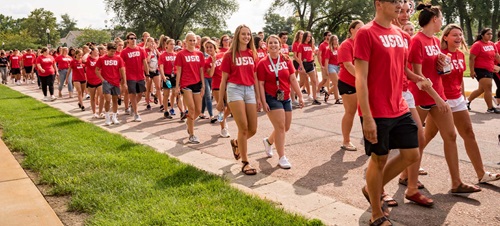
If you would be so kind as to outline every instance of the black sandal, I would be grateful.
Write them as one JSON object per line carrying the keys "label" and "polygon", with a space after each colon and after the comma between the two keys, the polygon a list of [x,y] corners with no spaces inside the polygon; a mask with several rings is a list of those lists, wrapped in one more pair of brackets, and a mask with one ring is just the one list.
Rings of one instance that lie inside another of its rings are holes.
{"label": "black sandal", "polygon": [[330,95],[327,91],[326,93],[325,91],[324,101],[326,104],[328,100]]}
{"label": "black sandal", "polygon": [[232,139],[231,141],[230,139],[230,145],[231,143],[233,155],[236,160],[239,160],[241,156],[240,157],[240,153],[237,153],[237,147],[238,147],[236,143],[236,139]]}
{"label": "black sandal", "polygon": [[382,217],[381,217],[372,222],[370,218],[369,224],[370,222],[370,226],[381,226],[384,222],[388,221],[390,224],[391,226],[392,224],[388,218],[384,216]]}
{"label": "black sandal", "polygon": [[[256,175],[257,173],[256,169],[250,166],[249,164],[250,163],[246,161],[242,161],[243,165],[242,168],[242,172],[246,175]],[[248,166],[250,167],[245,170],[245,168],[246,166]]]}

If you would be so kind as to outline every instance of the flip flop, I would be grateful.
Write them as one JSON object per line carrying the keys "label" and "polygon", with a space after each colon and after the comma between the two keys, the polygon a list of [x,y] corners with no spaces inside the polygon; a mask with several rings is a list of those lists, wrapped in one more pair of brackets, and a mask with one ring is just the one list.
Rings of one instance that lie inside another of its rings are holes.
{"label": "flip flop", "polygon": [[[381,209],[385,216],[386,217],[390,216],[389,215],[389,210],[388,206],[386,202],[383,202],[381,206]],[[363,194],[367,201],[371,204],[370,200],[369,195],[365,188],[366,188],[365,185],[363,188],[362,186],[362,190],[361,188]],[[382,198],[381,196],[381,200],[382,202]]]}
{"label": "flip flop", "polygon": [[[242,172],[246,175],[256,175],[257,173],[256,169],[250,166],[249,164],[250,163],[246,161],[242,161],[243,165],[242,168]],[[245,169],[246,166],[249,166],[249,168]]]}
{"label": "flip flop", "polygon": [[421,206],[428,207],[432,207],[434,203],[433,201],[425,196],[418,192],[411,196],[405,195],[405,197],[406,199],[416,203],[417,204]]}
{"label": "flip flop", "polygon": [[237,140],[234,139],[230,140],[230,145],[231,143],[233,155],[236,160],[239,160],[241,158],[240,153],[237,153],[237,146],[236,141]]}
{"label": "flip flop", "polygon": [[[399,184],[406,186],[408,186],[408,178],[405,179],[399,178]],[[418,189],[423,189],[426,187],[419,181],[417,181],[417,185]]]}
{"label": "flip flop", "polygon": [[472,193],[481,191],[481,189],[477,187],[469,185],[468,185],[461,183],[457,188],[451,189],[451,193],[453,194],[468,193]]}
{"label": "flip flop", "polygon": [[341,148],[342,149],[348,151],[357,151],[357,149],[354,145],[350,144],[346,145],[342,145]]}
{"label": "flip flop", "polygon": [[426,171],[424,170],[426,169],[420,168],[419,171],[419,175],[428,175],[428,172]]}

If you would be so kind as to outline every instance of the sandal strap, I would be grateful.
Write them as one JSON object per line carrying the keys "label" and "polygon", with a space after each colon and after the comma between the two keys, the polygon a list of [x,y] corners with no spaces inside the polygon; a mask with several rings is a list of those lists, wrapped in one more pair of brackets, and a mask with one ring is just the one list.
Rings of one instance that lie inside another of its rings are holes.
{"label": "sandal strap", "polygon": [[381,217],[372,222],[371,221],[370,219],[370,226],[379,226],[383,224],[384,222],[389,221],[390,224],[390,220],[386,217],[384,216],[382,217]]}

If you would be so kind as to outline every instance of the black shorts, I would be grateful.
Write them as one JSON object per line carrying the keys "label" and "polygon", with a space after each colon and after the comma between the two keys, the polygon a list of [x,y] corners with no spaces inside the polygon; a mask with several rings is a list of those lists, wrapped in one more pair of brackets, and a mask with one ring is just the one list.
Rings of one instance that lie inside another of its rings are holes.
{"label": "black shorts", "polygon": [[477,81],[478,81],[483,78],[490,78],[492,79],[494,75],[494,73],[489,71],[485,69],[479,68],[474,68],[474,72],[476,73],[476,77]]}
{"label": "black shorts", "polygon": [[157,71],[150,71],[149,74],[148,78],[149,76],[149,78],[153,78],[157,76],[159,76],[159,72]]}
{"label": "black shorts", "polygon": [[79,82],[81,84],[85,84],[87,82],[85,81],[73,81],[75,84],[75,82]]}
{"label": "black shorts", "polygon": [[184,90],[189,91],[190,91],[194,94],[199,94],[201,91],[202,86],[202,82],[198,82],[200,83],[193,84],[181,89],[181,91],[182,95]]}
{"label": "black shorts", "polygon": [[170,81],[171,87],[172,88],[168,88],[166,81],[161,84],[163,84],[162,87],[164,89],[172,89],[176,87],[176,77],[170,77],[169,79],[169,76],[166,76],[169,81]]}
{"label": "black shorts", "polygon": [[265,95],[266,99],[266,102],[271,110],[276,110],[283,109],[285,112],[292,111],[291,99],[286,100],[282,101],[277,100],[276,98],[266,93]]}
{"label": "black shorts", "polygon": [[297,70],[298,70],[300,65],[299,64],[297,61],[293,60],[293,65],[296,71]]}
{"label": "black shorts", "polygon": [[16,75],[21,74],[20,72],[20,68],[11,68],[10,72],[12,75]]}
{"label": "black shorts", "polygon": [[433,105],[420,105],[419,107],[420,109],[428,111],[431,110],[432,107],[437,106],[436,104],[431,104]]}
{"label": "black shorts", "polygon": [[32,73],[33,71],[33,66],[25,66],[24,68],[26,73]]}
{"label": "black shorts", "polygon": [[132,80],[127,80],[128,92],[130,94],[137,94],[142,93],[146,91],[145,81],[143,80],[136,81]]}
{"label": "black shorts", "polygon": [[315,65],[314,61],[309,62],[305,62],[304,60],[303,64],[305,72],[308,73],[315,70]]}
{"label": "black shorts", "polygon": [[341,95],[348,94],[355,94],[356,92],[356,88],[346,83],[341,81],[342,80],[338,80],[338,84],[339,94]]}
{"label": "black shorts", "polygon": [[[369,156],[373,153],[379,156],[387,155],[391,149],[407,149],[418,148],[418,129],[415,122],[412,117],[410,112],[396,118],[374,118],[377,128],[377,137],[378,143],[374,144],[370,143],[368,140],[364,139],[365,153]],[[361,116],[361,123],[363,123],[363,119]]]}
{"label": "black shorts", "polygon": [[89,88],[97,88],[102,85],[102,83],[96,84],[96,85],[88,83],[87,83],[86,87]]}

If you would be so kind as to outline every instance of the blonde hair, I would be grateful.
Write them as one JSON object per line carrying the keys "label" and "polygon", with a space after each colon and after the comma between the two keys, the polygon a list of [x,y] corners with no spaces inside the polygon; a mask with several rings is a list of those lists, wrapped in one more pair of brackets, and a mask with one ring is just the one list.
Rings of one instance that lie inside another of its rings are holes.
{"label": "blonde hair", "polygon": [[247,43],[247,48],[249,48],[252,52],[253,58],[255,59],[257,58],[255,45],[254,44],[253,36],[251,34],[251,29],[246,25],[242,24],[237,27],[235,31],[233,42],[230,48],[229,52],[230,52],[232,56],[232,60],[233,64],[235,62],[236,54],[239,50],[240,41],[239,37],[241,32],[241,29],[246,28],[249,30],[250,34],[250,39],[248,45]]}
{"label": "blonde hair", "polygon": [[[339,46],[339,42],[338,37],[336,35],[332,35],[328,43],[328,44],[330,51],[332,51],[333,53],[334,48]],[[336,41],[337,39],[337,43],[334,47],[334,38],[337,38]]]}
{"label": "blonde hair", "polygon": [[303,40],[298,40],[301,38],[300,35],[301,34],[305,33],[303,32],[305,31],[299,30],[295,33],[294,40],[293,42],[295,43],[296,42],[300,42]]}
{"label": "blonde hair", "polygon": [[[462,33],[463,35],[463,30],[459,25],[455,24],[449,24],[444,28],[443,33],[441,39],[441,49],[448,49],[448,45],[447,41],[444,40],[444,37],[447,37],[453,29],[459,29]],[[468,51],[468,49],[467,45],[463,36],[462,35],[461,45],[461,49]]]}
{"label": "blonde hair", "polygon": [[206,49],[206,45],[209,44],[213,45],[214,47],[215,53],[218,53],[219,51],[218,45],[217,45],[215,41],[208,39],[210,40],[208,40],[203,43],[203,47],[205,51]]}

